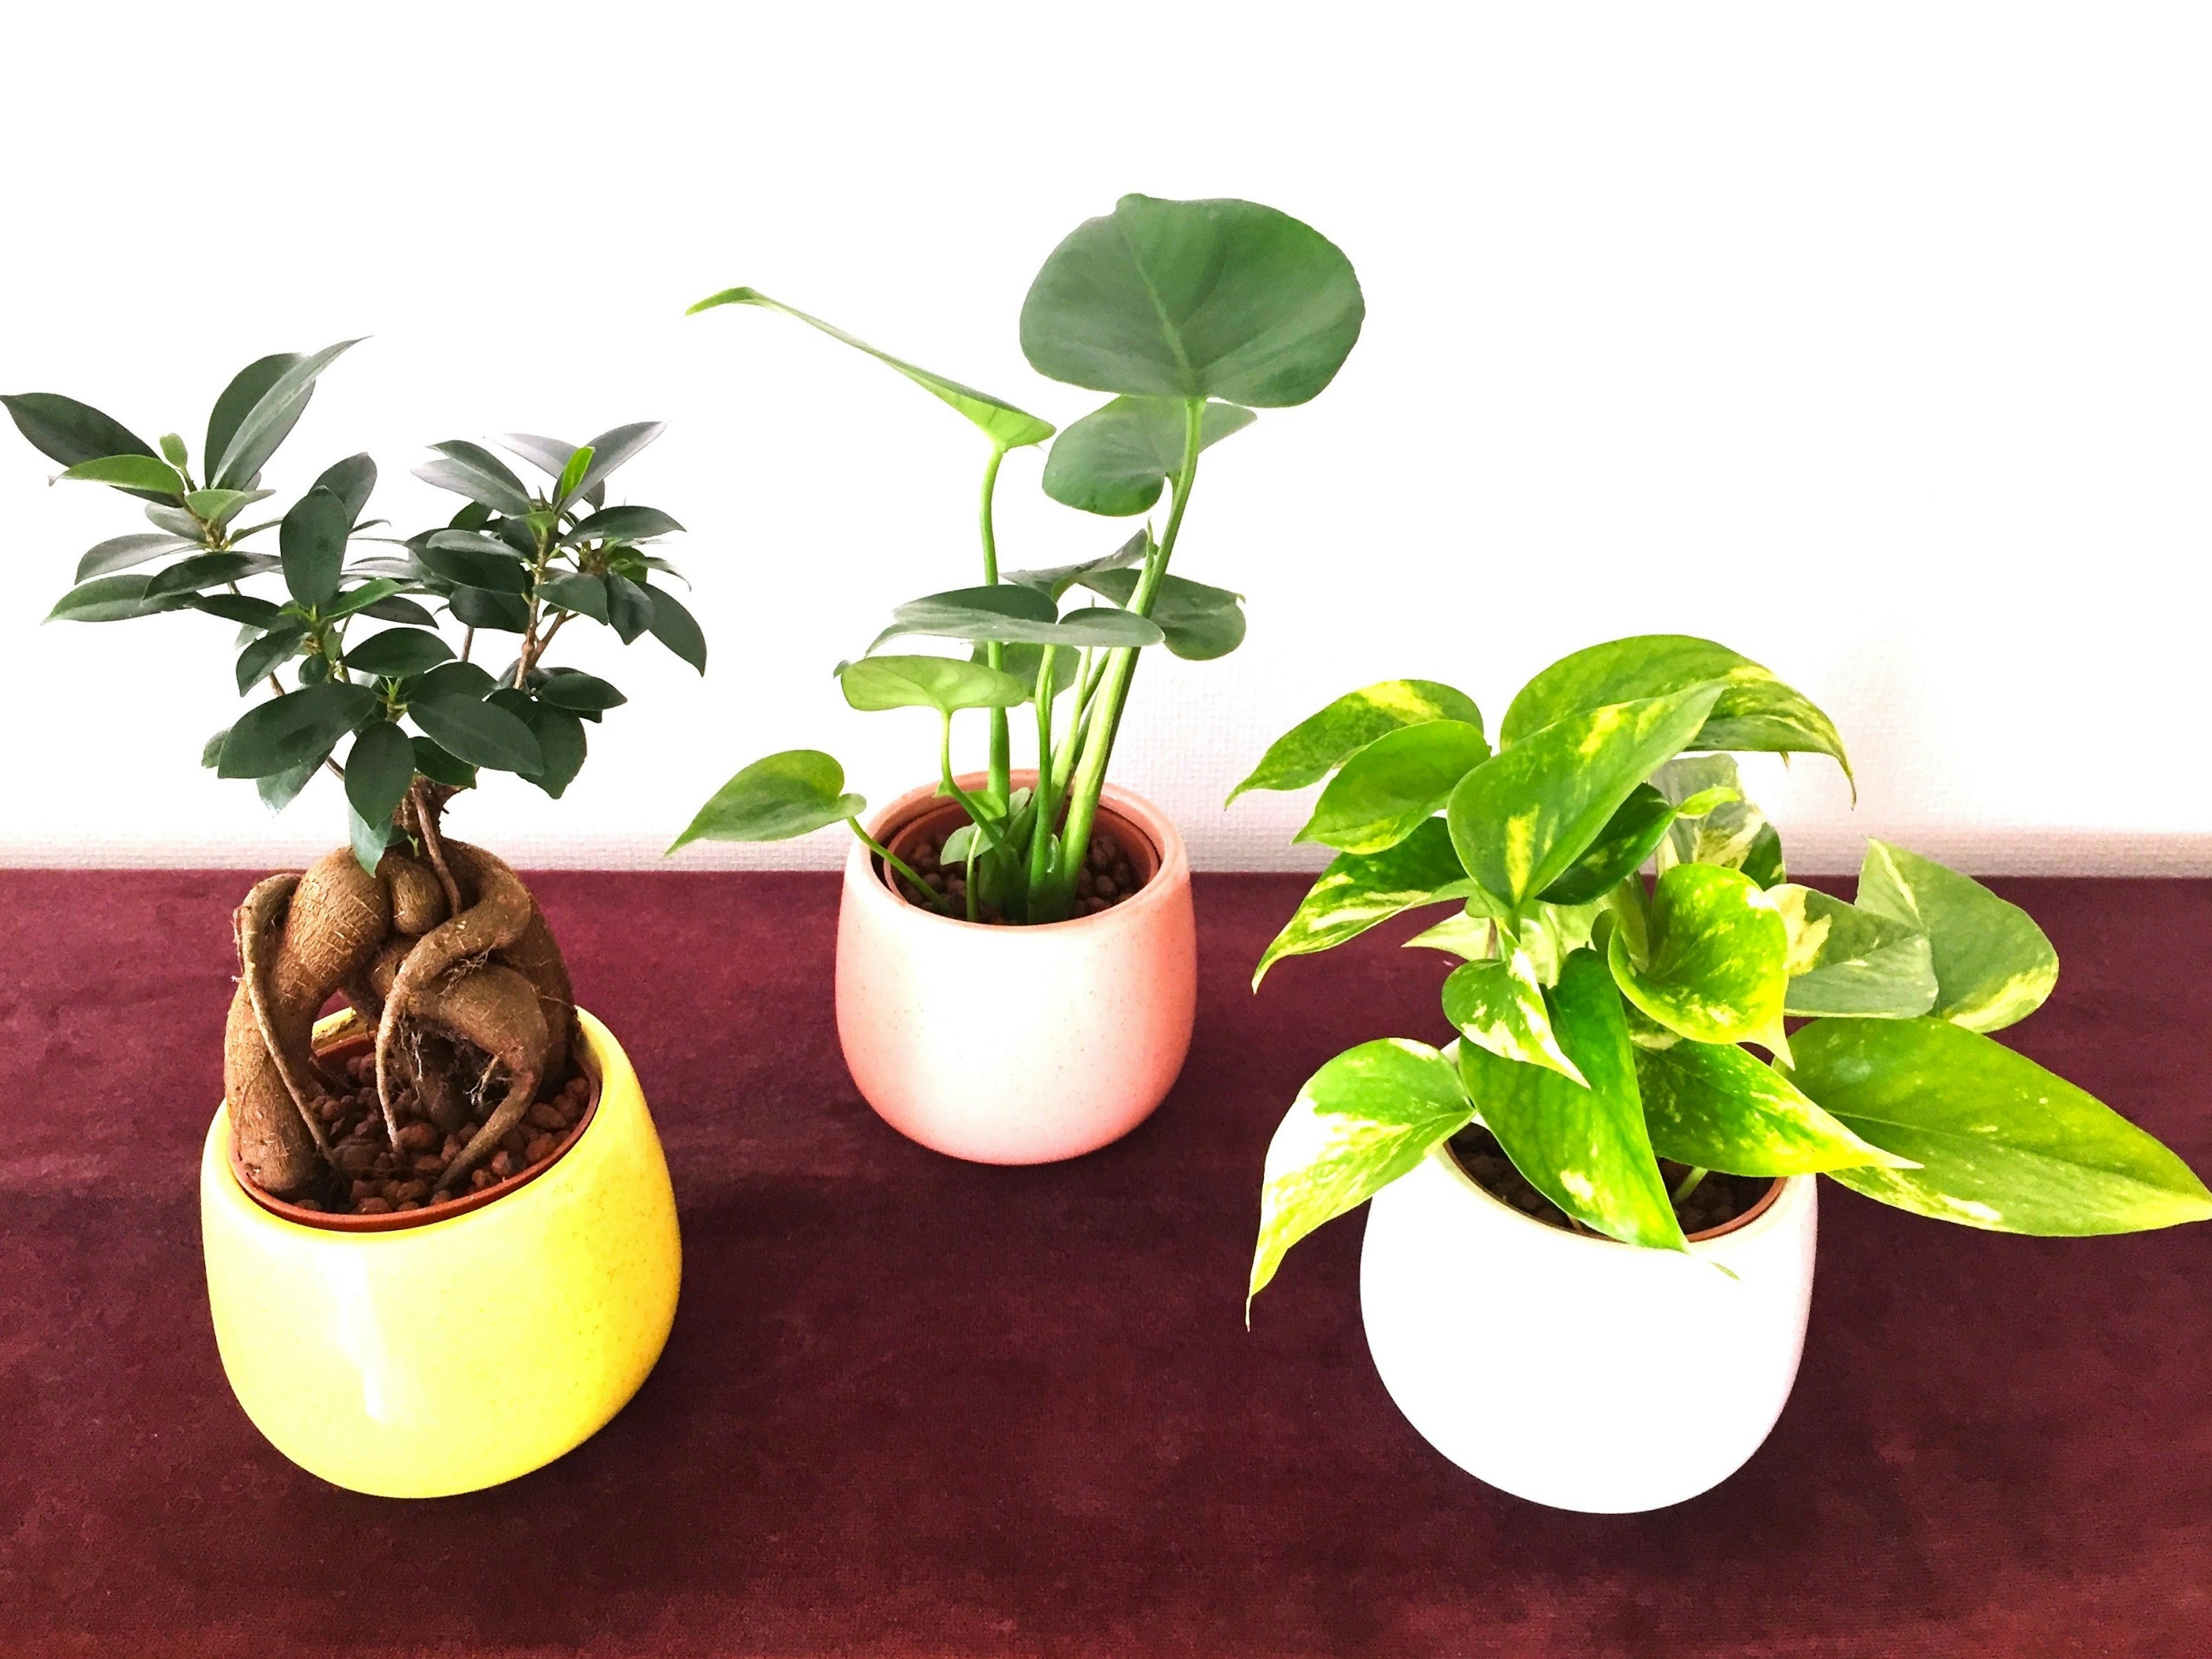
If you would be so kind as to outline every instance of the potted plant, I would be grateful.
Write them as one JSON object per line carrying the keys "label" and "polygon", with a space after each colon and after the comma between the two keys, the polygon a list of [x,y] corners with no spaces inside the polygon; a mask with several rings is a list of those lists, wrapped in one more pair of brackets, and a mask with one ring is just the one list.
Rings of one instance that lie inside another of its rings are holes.
{"label": "potted plant", "polygon": [[[677,1299],[680,1249],[666,1167],[635,1075],[611,1032],[574,1006],[560,948],[524,881],[496,856],[446,835],[446,808],[489,770],[512,773],[558,799],[586,758],[587,727],[625,699],[606,681],[549,659],[555,637],[580,616],[630,641],[648,632],[703,672],[705,647],[696,622],[654,575],[667,567],[647,548],[679,526],[650,507],[606,504],[609,477],[659,434],[658,424],[622,426],[580,447],[528,435],[505,441],[548,476],[534,488],[477,443],[444,442],[416,475],[467,501],[449,524],[399,542],[365,516],[378,471],[366,453],[336,462],[276,516],[262,476],[345,342],[314,354],[265,356],[239,373],[216,402],[198,466],[179,435],[150,445],[94,407],[52,393],[7,397],[17,428],[70,479],[102,483],[140,501],[152,528],[100,543],[86,554],[52,617],[97,623],[192,611],[234,626],[234,691],[252,700],[201,757],[221,777],[250,779],[278,811],[327,770],[340,783],[349,842],[308,868],[258,882],[234,915],[240,972],[223,1041],[224,1100],[206,1137],[199,1182],[212,1319],[227,1373],[246,1413],[285,1455],[333,1483],[380,1495],[426,1496],[467,1491],[523,1474],[587,1438],[632,1395],[659,1355]],[[349,1011],[318,1018],[334,995]]]}
{"label": "potted plant", "polygon": [[[1062,240],[1031,283],[1020,317],[1020,343],[1031,366],[1050,379],[1115,395],[1063,432],[1012,404],[902,361],[745,287],[720,292],[692,309],[739,304],[782,312],[880,360],[972,421],[988,441],[979,514],[982,582],[901,604],[868,651],[837,670],[846,701],[859,710],[924,709],[939,717],[937,776],[869,818],[834,757],[805,749],[769,756],[732,777],[678,840],[775,841],[842,822],[852,829],[839,925],[836,1006],[842,1049],[860,1091],[889,1122],[920,1143],[967,1159],[1017,1164],[1072,1158],[1119,1138],[1151,1114],[1174,1081],[1188,1047],[1195,1001],[1195,950],[1187,853],[1172,822],[1148,802],[1106,783],[1115,738],[1141,650],[1161,643],[1181,658],[1210,660],[1235,649],[1246,629],[1238,595],[1172,572],[1202,451],[1255,422],[1254,410],[1304,404],[1328,386],[1357,341],[1364,307],[1352,264],[1307,225],[1269,208],[1236,200],[1169,202],[1131,195]],[[1166,495],[1164,520],[1085,564],[1002,572],[992,504],[1006,456],[1052,439],[1042,487],[1055,501],[1109,518],[1149,514]],[[955,716],[982,710],[989,727],[988,770],[956,776],[951,755]],[[960,642],[966,658],[882,652],[908,635]],[[1012,765],[1014,711],[1035,732],[1033,766]]]}
{"label": "potted plant", "polygon": [[2039,1006],[2057,981],[2057,955],[2033,920],[1974,881],[1898,847],[1870,842],[1852,902],[1786,879],[1779,834],[1743,793],[1731,750],[1846,756],[1828,717],[1760,665],[1704,640],[1650,635],[1591,647],[1544,670],[1515,697],[1490,745],[1476,705],[1449,685],[1401,680],[1354,691],[1286,733],[1239,788],[1297,789],[1328,779],[1301,836],[1339,852],[1258,965],[1330,948],[1410,908],[1451,902],[1459,908],[1411,942],[1460,957],[1441,994],[1456,1042],[1443,1051],[1401,1037],[1364,1042],[1329,1060],[1306,1084],[1269,1146],[1248,1305],[1305,1233],[1371,1197],[1360,1280],[1368,1343],[1386,1387],[1414,1427],[1455,1463],[1504,1490],[1564,1509],[1627,1512],[1680,1502],[1724,1480],[1764,1441],[1795,1380],[1813,1279],[1816,1172],[1896,1208],[1976,1227],[2052,1237],[2136,1231],[2212,1216],[2212,1195],[2178,1157],[2106,1106],[1991,1037]]}

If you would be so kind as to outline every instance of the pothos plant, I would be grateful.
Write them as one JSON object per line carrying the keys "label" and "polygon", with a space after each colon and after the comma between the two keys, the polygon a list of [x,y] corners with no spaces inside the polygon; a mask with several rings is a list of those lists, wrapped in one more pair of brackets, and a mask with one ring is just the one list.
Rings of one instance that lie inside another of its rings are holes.
{"label": "pothos plant", "polygon": [[[328,1207],[405,1208],[501,1176],[531,1142],[522,1119],[541,1092],[570,1082],[574,1003],[560,951],[522,881],[495,856],[442,835],[445,805],[489,771],[512,772],[557,799],[585,761],[587,727],[626,698],[605,679],[546,659],[556,636],[579,616],[609,627],[626,643],[648,632],[703,673],[706,649],[696,621],[654,576],[668,568],[647,547],[681,526],[656,508],[605,501],[610,475],[660,434],[658,423],[621,426],[580,447],[526,434],[504,441],[546,476],[533,487],[479,444],[445,441],[416,474],[466,501],[449,523],[401,540],[366,515],[378,471],[367,453],[331,465],[280,515],[240,523],[274,494],[262,477],[347,341],[310,355],[275,354],[242,369],[215,402],[198,464],[179,434],[149,444],[99,410],[56,393],[6,397],[18,429],[72,480],[104,483],[140,501],[152,529],[104,541],[86,553],[52,618],[102,623],[191,611],[234,624],[234,690],[253,702],[206,744],[202,760],[222,777],[252,779],[270,809],[280,811],[324,770],[341,781],[349,842],[304,872],[273,876],[253,888],[235,918],[241,973],[225,1037],[225,1090],[240,1164],[264,1191]],[[374,1089],[349,1139],[345,1080],[319,1072],[310,1044],[316,1016],[338,991],[376,1033]]]}
{"label": "pothos plant", "polygon": [[[1410,942],[1462,957],[1441,992],[1455,1054],[1396,1036],[1362,1043],[1325,1064],[1306,1084],[1269,1146],[1249,1297],[1266,1286],[1292,1243],[1413,1170],[1432,1147],[1479,1118],[1525,1179],[1578,1226],[1642,1249],[1686,1249],[1674,1207],[1711,1170],[1756,1177],[1824,1173],[1866,1196],[1923,1215],[2003,1232],[2082,1236],[2156,1228],[2212,1217],[2212,1194],[2173,1153],[2100,1102],[1991,1037],[2039,1006],[2057,981],[2057,957],[2030,916],[1966,876],[1881,841],[1870,841],[1852,902],[1787,880],[1779,833],[1743,793],[1732,751],[1807,752],[1849,764],[1835,726],[1818,708],[1761,666],[1711,641],[1662,635],[1613,641],[1564,658],[1520,690],[1490,743],[1476,704],[1449,685],[1389,681],[1344,696],[1279,738],[1237,792],[1325,785],[1299,837],[1339,851],[1258,965],[1254,985],[1282,957],[1328,950],[1411,908],[1450,902],[1458,909]],[[1671,1193],[1657,1160],[1688,1166]]]}
{"label": "pothos plant", "polygon": [[[988,441],[980,501],[981,583],[901,604],[866,653],[836,671],[848,704],[864,711],[925,708],[939,717],[939,792],[959,803],[968,819],[940,855],[966,864],[959,893],[939,892],[861,827],[864,798],[845,792],[842,765],[820,750],[787,750],[747,766],[715,794],[670,850],[697,839],[770,842],[842,822],[905,878],[910,897],[955,915],[1037,924],[1066,919],[1074,906],[1121,720],[1141,649],[1159,643],[1184,659],[1211,660],[1237,648],[1246,630],[1240,595],[1171,573],[1203,450],[1254,423],[1255,409],[1302,405],[1327,387],[1358,340],[1364,304],[1350,261],[1311,228],[1275,210],[1238,200],[1166,201],[1132,194],[1063,240],[1033,281],[1020,313],[1020,343],[1031,366],[1051,380],[1115,395],[1064,431],[1009,403],[902,361],[746,287],[725,289],[692,309],[743,304],[783,313],[883,362],[968,418]],[[1104,557],[1063,567],[1003,571],[993,516],[995,489],[1007,455],[1052,440],[1042,487],[1057,502],[1109,518],[1150,514],[1166,493],[1167,512]],[[981,791],[963,788],[951,768],[953,718],[980,708],[989,720],[988,776]],[[1027,707],[1035,725],[1035,787],[1014,787],[1012,711]],[[877,653],[905,635],[968,643],[969,658]],[[1060,609],[1077,588],[1093,601]]]}

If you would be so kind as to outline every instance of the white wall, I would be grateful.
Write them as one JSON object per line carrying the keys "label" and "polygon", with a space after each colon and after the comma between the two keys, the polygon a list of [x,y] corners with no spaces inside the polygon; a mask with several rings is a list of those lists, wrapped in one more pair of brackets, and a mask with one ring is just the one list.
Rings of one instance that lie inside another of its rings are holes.
{"label": "white wall", "polygon": [[[405,476],[428,440],[666,418],[671,434],[627,475],[635,495],[676,513],[714,656],[703,684],[649,645],[579,653],[632,694],[566,802],[501,780],[458,823],[525,863],[647,863],[732,769],[775,748],[826,746],[880,799],[932,769],[930,719],[846,711],[829,673],[900,599],[971,580],[979,438],[920,392],[786,320],[744,310],[682,317],[708,290],[747,282],[1064,422],[1097,400],[1029,372],[1014,328],[1027,281],[1057,238],[1124,191],[1252,197],[1310,219],[1354,258],[1370,307],[1365,337],[1333,389],[1211,453],[1177,568],[1249,594],[1250,643],[1218,665],[1146,664],[1116,775],[1165,803],[1212,867],[1290,864],[1297,802],[1219,799],[1276,732],[1340,691],[1393,674],[1453,680],[1497,716],[1524,677],[1571,647],[1630,631],[1704,632],[1766,662],[1832,710],[1859,764],[1858,810],[1826,763],[1760,767],[1799,868],[1848,868],[1872,832],[1984,870],[2212,871],[2212,799],[2202,724],[2212,418],[2212,24],[2198,7],[1200,6],[1104,7],[232,6],[19,9],[9,22],[0,389],[67,391],[141,430],[199,433],[214,392],[252,356],[373,335],[333,370],[272,479],[289,489],[362,447],[386,468],[380,505],[413,525],[452,504]],[[190,615],[105,627],[38,623],[86,545],[138,526],[121,498],[70,483],[0,428],[0,648],[11,690],[0,862],[274,863],[339,840],[337,795],[325,781],[279,820],[195,764],[202,738],[232,719],[227,624]],[[1002,532],[1017,565],[1103,551],[1126,532],[1044,501],[1034,451],[1007,465]],[[825,863],[828,836],[764,850],[694,849],[693,862]]]}

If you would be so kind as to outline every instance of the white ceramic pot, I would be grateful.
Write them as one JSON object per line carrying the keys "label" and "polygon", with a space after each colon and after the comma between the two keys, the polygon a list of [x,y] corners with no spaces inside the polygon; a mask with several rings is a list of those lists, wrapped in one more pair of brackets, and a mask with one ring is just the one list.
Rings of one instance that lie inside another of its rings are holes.
{"label": "white ceramic pot", "polygon": [[1817,1209],[1814,1176],[1790,1177],[1766,1206],[1735,1228],[1693,1241],[1688,1256],[1572,1234],[1533,1220],[1482,1190],[1441,1143],[1412,1171],[1372,1200],[1360,1267],[1362,1307],[1370,1352],[1391,1398],[1419,1433],[1460,1468],[1507,1492],[1556,1508],[1607,1514],[1653,1510],[1689,1499],[1727,1479],[1763,1443],[1788,1399],[1799,1364],[1814,1276]]}
{"label": "white ceramic pot", "polygon": [[[1097,914],[1054,924],[1022,927],[972,925],[909,904],[890,887],[877,859],[856,841],[846,865],[837,944],[836,1007],[842,1053],[860,1093],[891,1127],[929,1148],[973,1162],[1023,1165],[1079,1157],[1124,1136],[1150,1115],[1175,1083],[1190,1045],[1196,998],[1195,932],[1188,854],[1172,821],[1141,797],[1107,787],[1099,813],[1150,877],[1130,900]],[[945,809],[931,785],[902,796],[877,816],[871,831],[889,845],[920,817]],[[969,775],[962,787],[980,789],[984,780]]]}

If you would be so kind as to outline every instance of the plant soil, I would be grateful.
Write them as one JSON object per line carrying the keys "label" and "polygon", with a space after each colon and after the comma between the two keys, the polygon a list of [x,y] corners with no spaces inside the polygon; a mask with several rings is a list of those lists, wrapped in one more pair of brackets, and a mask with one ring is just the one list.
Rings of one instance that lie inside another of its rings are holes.
{"label": "plant soil", "polygon": [[[1092,829],[1085,868],[1078,874],[1071,920],[1095,915],[1126,902],[1143,887],[1145,878],[1125,851],[1112,829],[1102,822]],[[947,896],[965,903],[965,864],[957,860],[949,868],[940,862],[941,848],[961,824],[952,823],[941,831],[927,831],[912,850],[902,854],[928,884],[929,895],[919,895],[909,880],[901,876],[896,889],[909,903],[934,909],[938,897]],[[994,906],[980,904],[976,921],[986,925],[1011,925]]]}
{"label": "plant soil", "polygon": [[[1449,1148],[1462,1170],[1486,1192],[1532,1218],[1559,1230],[1598,1237],[1572,1219],[1529,1182],[1511,1163],[1494,1135],[1485,1127],[1474,1123],[1450,1138]],[[1776,1177],[1737,1176],[1715,1171],[1708,1173],[1687,1197],[1674,1203],[1675,1216],[1685,1235],[1693,1237],[1723,1228],[1749,1213],[1778,1182]],[[1670,1194],[1689,1175],[1688,1168],[1662,1158],[1658,1166]]]}

